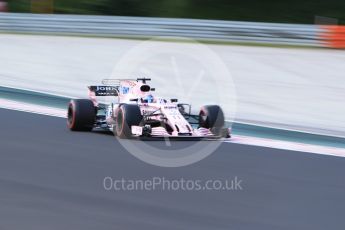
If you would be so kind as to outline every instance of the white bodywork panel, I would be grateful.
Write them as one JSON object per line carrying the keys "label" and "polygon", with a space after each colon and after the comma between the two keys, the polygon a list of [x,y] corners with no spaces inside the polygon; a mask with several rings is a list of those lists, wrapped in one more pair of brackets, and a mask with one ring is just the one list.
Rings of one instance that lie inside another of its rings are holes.
{"label": "white bodywork panel", "polygon": [[[181,113],[179,110],[177,102],[172,102],[169,100],[162,98],[153,96],[150,86],[146,84],[146,81],[141,82],[138,80],[118,80],[118,101],[110,104],[106,109],[106,122],[110,125],[114,124],[116,111],[121,104],[137,104],[146,122],[160,122],[160,125],[151,128],[151,136],[178,136],[182,135],[189,136],[206,136],[213,135],[209,129],[202,128],[194,129]],[[131,131],[134,136],[139,136],[143,135],[143,127],[139,126],[132,126]],[[94,104],[99,104],[94,96],[91,92],[89,97],[93,100]],[[153,97],[151,102],[144,99],[148,96]],[[166,127],[169,127],[169,133],[168,131]]]}

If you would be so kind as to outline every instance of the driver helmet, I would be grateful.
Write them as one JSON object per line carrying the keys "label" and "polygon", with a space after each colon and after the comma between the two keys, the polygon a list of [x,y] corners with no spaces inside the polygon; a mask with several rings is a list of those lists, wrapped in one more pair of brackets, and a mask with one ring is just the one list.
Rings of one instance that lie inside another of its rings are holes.
{"label": "driver helmet", "polygon": [[153,103],[154,102],[154,98],[153,95],[150,94],[143,98],[144,100],[145,101],[148,103]]}

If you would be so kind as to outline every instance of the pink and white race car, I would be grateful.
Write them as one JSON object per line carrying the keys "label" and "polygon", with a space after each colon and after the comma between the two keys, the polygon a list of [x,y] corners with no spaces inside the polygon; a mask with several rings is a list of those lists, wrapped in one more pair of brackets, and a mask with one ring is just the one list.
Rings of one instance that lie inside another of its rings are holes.
{"label": "pink and white race car", "polygon": [[[219,105],[206,105],[201,108],[198,115],[191,114],[191,105],[179,103],[177,99],[166,99],[154,96],[153,93],[156,90],[146,83],[152,79],[144,78],[139,78],[135,80],[131,79],[104,79],[101,86],[88,86],[90,99],[72,99],[68,106],[68,115],[67,124],[69,129],[73,131],[107,130],[113,132],[115,136],[122,138],[144,137],[155,138],[173,138],[177,139],[190,138],[230,138],[230,129],[225,127],[225,122],[223,112]],[[108,104],[98,102],[98,96],[117,97],[117,101],[115,100]]]}

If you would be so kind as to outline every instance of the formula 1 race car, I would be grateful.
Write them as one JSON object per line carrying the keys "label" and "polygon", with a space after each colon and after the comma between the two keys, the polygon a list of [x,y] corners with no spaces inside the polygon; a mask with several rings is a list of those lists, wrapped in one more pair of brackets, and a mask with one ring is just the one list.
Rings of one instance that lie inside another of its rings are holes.
{"label": "formula 1 race car", "polygon": [[[101,86],[88,86],[90,99],[72,99],[68,105],[67,122],[68,128],[73,131],[81,131],[102,130],[111,131],[120,138],[147,137],[151,138],[155,137],[184,138],[230,138],[230,129],[224,127],[225,123],[223,112],[219,105],[206,105],[201,108],[199,114],[195,115],[191,114],[191,104],[178,103],[177,99],[168,99],[152,96],[155,89],[151,87],[146,83],[152,79],[144,78],[136,79],[104,79]],[[114,101],[111,104],[99,103],[97,97],[104,96],[114,97]],[[116,102],[115,97],[118,97]]]}

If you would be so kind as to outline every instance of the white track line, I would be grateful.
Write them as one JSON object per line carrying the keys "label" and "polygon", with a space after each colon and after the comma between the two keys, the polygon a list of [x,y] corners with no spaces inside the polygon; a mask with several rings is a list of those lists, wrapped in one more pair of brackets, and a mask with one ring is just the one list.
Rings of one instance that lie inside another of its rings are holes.
{"label": "white track line", "polygon": [[[265,124],[260,124],[260,122],[256,123],[254,120],[253,122],[247,121],[236,120],[236,123],[246,125],[257,126],[261,126],[266,128],[277,129],[285,131],[289,131],[301,133],[316,135],[320,135],[324,136],[340,138],[345,138],[345,136],[343,135],[330,134],[326,134],[321,132],[313,131],[307,131],[302,129],[285,127],[279,127],[279,125],[268,124],[264,123]],[[232,123],[235,121],[227,120],[226,120],[227,122]]]}
{"label": "white track line", "polygon": [[272,139],[255,137],[247,136],[236,135],[229,139],[224,142],[258,146],[272,148],[280,149],[297,151],[325,155],[343,157],[345,157],[345,148],[340,148],[325,146],[309,144],[302,143],[289,141],[277,140]]}
{"label": "white track line", "polygon": [[[345,157],[345,148],[340,148],[323,146],[308,144],[300,143],[288,141],[274,140],[265,138],[252,137],[248,136],[235,135],[230,139],[223,142],[265,147],[272,148],[297,151],[326,155],[341,157]],[[15,101],[6,99],[0,99],[0,108],[2,108],[26,112],[57,117],[66,118],[66,110],[50,107]]]}

